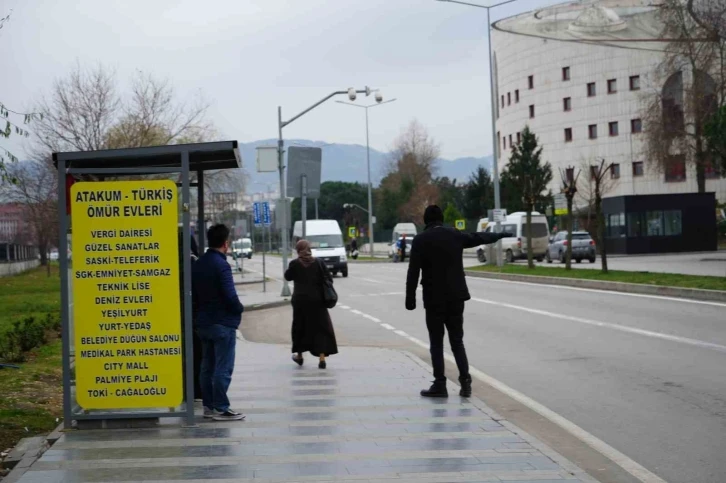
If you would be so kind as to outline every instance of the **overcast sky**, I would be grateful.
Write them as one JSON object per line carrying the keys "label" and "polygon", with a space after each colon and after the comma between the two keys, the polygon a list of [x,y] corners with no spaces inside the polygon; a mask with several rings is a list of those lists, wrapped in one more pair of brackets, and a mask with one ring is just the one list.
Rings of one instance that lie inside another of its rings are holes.
{"label": "overcast sky", "polygon": [[[244,142],[276,137],[277,106],[281,104],[285,120],[334,90],[367,86],[381,89],[385,98],[398,98],[396,102],[370,110],[371,146],[385,151],[410,119],[417,118],[441,145],[443,158],[491,155],[491,147],[485,10],[428,0],[179,0],[0,0],[0,18],[13,9],[12,18],[0,32],[0,100],[12,109],[26,109],[50,87],[54,78],[65,76],[77,60],[83,65],[101,62],[115,69],[123,86],[136,69],[171,79],[180,97],[192,96],[199,91],[213,104],[208,115],[226,138]],[[284,129],[285,138],[304,138],[329,142],[365,144],[364,110],[329,102]],[[493,11],[493,19],[560,2],[556,0],[521,0]],[[15,141],[2,141],[23,158],[23,148]],[[358,103],[375,101],[359,97]]]}

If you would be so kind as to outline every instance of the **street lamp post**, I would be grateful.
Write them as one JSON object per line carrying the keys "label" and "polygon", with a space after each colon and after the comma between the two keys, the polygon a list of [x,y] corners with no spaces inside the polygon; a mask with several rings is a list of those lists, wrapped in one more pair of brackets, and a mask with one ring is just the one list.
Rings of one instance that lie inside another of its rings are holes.
{"label": "street lamp post", "polygon": [[[347,95],[352,102],[356,99],[356,94],[364,94],[368,96],[373,92],[371,88],[365,86],[365,89],[357,90],[353,87],[343,91],[335,91],[293,117],[287,121],[282,121],[282,108],[278,105],[278,168],[280,180],[280,205],[284,207],[281,211],[283,216],[281,222],[282,228],[281,232],[282,240],[282,259],[283,273],[287,268],[288,263],[289,241],[289,229],[288,225],[290,221],[287,218],[287,202],[284,178],[284,143],[282,133],[282,129],[304,115],[333,97],[339,95]],[[291,295],[288,282],[283,278],[283,286],[281,296],[286,297]]]}
{"label": "street lamp post", "polygon": [[365,106],[357,105],[342,101],[336,101],[337,103],[349,105],[365,109],[366,131],[366,145],[367,167],[368,189],[368,210],[362,210],[368,212],[369,224],[369,246],[370,256],[374,258],[374,237],[372,197],[372,188],[370,164],[369,131],[369,124],[368,109],[374,107],[393,102],[398,99],[395,98],[381,103],[382,97],[377,97],[377,102],[379,103]]}
{"label": "street lamp post", "polygon": [[[491,131],[493,151],[493,164],[492,171],[494,186],[495,209],[501,209],[500,185],[497,154],[498,146],[496,135],[496,118],[495,111],[497,100],[495,96],[495,85],[493,67],[493,51],[491,41],[490,9],[494,8],[517,1],[518,0],[507,0],[488,6],[456,0],[436,0],[442,2],[454,3],[474,7],[486,9],[487,36],[488,40],[490,81],[491,111]],[[497,267],[502,265],[501,241],[497,241],[495,250]],[[500,221],[495,222],[496,232],[500,231]]]}

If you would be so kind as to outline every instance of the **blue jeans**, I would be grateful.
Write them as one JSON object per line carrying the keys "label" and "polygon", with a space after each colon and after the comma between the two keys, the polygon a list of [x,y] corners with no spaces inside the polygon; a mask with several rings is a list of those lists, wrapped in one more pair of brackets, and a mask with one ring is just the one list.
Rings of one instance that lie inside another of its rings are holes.
{"label": "blue jeans", "polygon": [[196,328],[197,332],[202,342],[202,360],[200,374],[200,382],[204,406],[223,412],[228,410],[230,406],[227,391],[231,382],[234,366],[236,338],[236,329],[221,325],[215,325]]}

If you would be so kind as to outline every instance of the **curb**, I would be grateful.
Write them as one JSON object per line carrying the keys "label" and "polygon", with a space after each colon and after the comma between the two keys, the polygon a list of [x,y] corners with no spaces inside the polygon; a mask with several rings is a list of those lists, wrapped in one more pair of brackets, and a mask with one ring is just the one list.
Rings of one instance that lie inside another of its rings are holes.
{"label": "curb", "polygon": [[547,285],[553,285],[638,294],[690,299],[702,301],[726,303],[726,291],[684,288],[643,284],[604,281],[531,275],[506,274],[465,270],[465,275],[470,277],[523,282]]}
{"label": "curb", "polygon": [[290,299],[285,299],[283,300],[247,305],[244,306],[244,312],[256,311],[275,308],[290,306]]}
{"label": "curb", "polygon": [[27,471],[42,455],[46,451],[59,439],[63,431],[63,423],[60,423],[52,432],[42,437],[44,442],[40,445],[35,445],[23,451],[22,456],[14,465],[10,472],[4,478],[0,478],[3,483],[14,483],[20,480]]}

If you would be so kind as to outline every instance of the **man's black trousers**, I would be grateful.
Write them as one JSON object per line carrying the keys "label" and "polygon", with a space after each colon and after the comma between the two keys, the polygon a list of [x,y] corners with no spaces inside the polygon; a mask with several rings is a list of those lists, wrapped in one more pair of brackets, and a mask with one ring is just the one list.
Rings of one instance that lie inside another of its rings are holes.
{"label": "man's black trousers", "polygon": [[450,344],[458,367],[460,378],[468,377],[469,373],[468,361],[463,341],[463,321],[464,301],[452,301],[426,308],[426,321],[429,334],[431,356],[435,380],[439,382],[445,382],[444,343],[445,331],[448,332]]}

